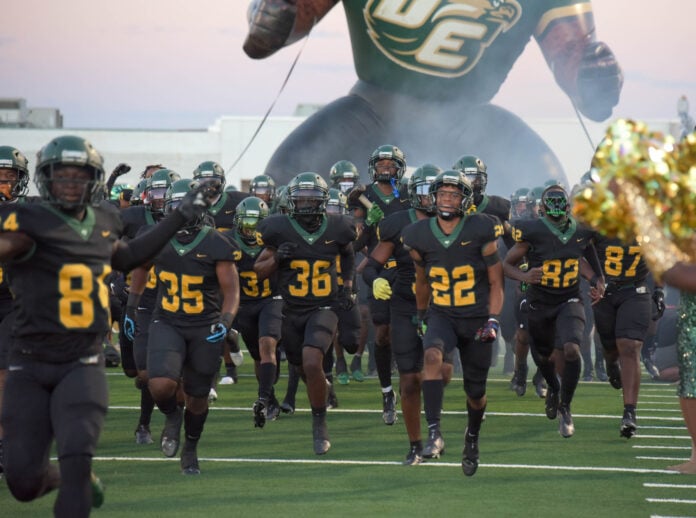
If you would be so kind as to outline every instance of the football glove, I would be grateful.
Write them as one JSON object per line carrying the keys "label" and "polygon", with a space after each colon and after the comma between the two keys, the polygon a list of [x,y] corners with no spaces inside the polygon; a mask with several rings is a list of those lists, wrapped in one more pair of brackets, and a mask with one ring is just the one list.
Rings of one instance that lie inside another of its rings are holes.
{"label": "football glove", "polygon": [[206,337],[206,341],[210,343],[218,343],[222,341],[226,337],[228,330],[222,322],[217,322],[219,323],[212,324],[210,328],[210,334]]}
{"label": "football glove", "polygon": [[112,172],[111,175],[114,177],[119,177],[127,173],[131,170],[131,166],[125,163],[119,163]]}
{"label": "football glove", "polygon": [[660,319],[663,315],[666,308],[664,298],[665,297],[664,292],[662,288],[656,287],[653,291],[652,295],[653,307],[652,316],[652,320],[656,320]]}
{"label": "football glove", "polygon": [[345,311],[349,311],[354,307],[356,300],[356,296],[353,292],[352,289],[345,286],[340,286],[338,290],[337,297],[338,305],[339,309]]}
{"label": "football glove", "polygon": [[192,221],[202,216],[207,212],[210,202],[208,198],[204,195],[207,189],[205,186],[197,186],[188,192],[182,199],[176,210],[188,221]]}
{"label": "football glove", "polygon": [[375,225],[384,218],[384,213],[377,203],[373,203],[371,207],[367,210],[366,223],[369,226]]}
{"label": "football glove", "polygon": [[136,314],[137,306],[128,305],[126,308],[123,324],[123,331],[124,335],[129,341],[133,341],[137,330],[136,321]]}
{"label": "football glove", "polygon": [[226,335],[225,339],[229,347],[230,352],[230,356],[233,364],[237,367],[242,365],[244,360],[244,356],[239,346],[239,332],[233,328],[229,328]]}
{"label": "football glove", "polygon": [[496,318],[490,317],[484,326],[483,326],[477,330],[475,337],[476,340],[484,343],[493,342],[497,337],[500,328],[498,320]]}
{"label": "football glove", "polygon": [[605,42],[592,42],[584,48],[583,55],[579,65],[577,76],[577,87],[580,98],[580,107],[583,114],[595,121],[603,121],[611,115],[613,107],[618,104],[619,98],[623,83],[623,74],[614,54]]}
{"label": "football glove", "polygon": [[275,253],[278,262],[291,259],[295,256],[295,254],[298,244],[291,242],[285,242],[280,244]]}
{"label": "football glove", "polygon": [[377,277],[373,282],[372,286],[373,294],[374,298],[378,300],[389,300],[392,295],[392,290],[388,280],[381,277]]}
{"label": "football glove", "polygon": [[421,338],[423,338],[427,331],[426,312],[425,310],[418,310],[416,315],[413,320],[414,324],[415,324],[416,328],[417,335]]}

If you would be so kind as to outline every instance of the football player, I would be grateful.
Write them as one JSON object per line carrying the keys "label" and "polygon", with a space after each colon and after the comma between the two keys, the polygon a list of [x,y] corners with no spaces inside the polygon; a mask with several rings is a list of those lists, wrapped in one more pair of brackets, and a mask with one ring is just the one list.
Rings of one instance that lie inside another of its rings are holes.
{"label": "football player", "polygon": [[[265,247],[257,259],[254,269],[262,281],[277,271],[280,290],[284,302],[283,311],[282,341],[288,362],[300,368],[306,381],[312,415],[313,443],[314,451],[318,456],[327,453],[330,447],[326,418],[326,381],[322,359],[332,345],[338,319],[332,308],[336,302],[347,311],[354,303],[352,288],[354,269],[353,242],[356,236],[354,225],[346,216],[325,214],[329,187],[320,175],[312,172],[305,172],[296,176],[288,185],[288,215],[278,215],[264,219],[259,226],[260,237]],[[343,285],[339,288],[337,280],[337,262],[339,262]]]}
{"label": "football player", "polygon": [[[157,298],[150,325],[147,355],[148,385],[158,408],[166,415],[160,445],[165,456],[174,457],[179,450],[181,425],[183,420],[185,438],[180,461],[182,474],[195,475],[201,473],[196,449],[208,415],[208,394],[217,370],[223,342],[233,329],[232,325],[239,306],[239,279],[233,256],[239,249],[215,229],[205,224],[207,215],[201,214],[187,222],[153,260],[158,287]],[[174,212],[196,182],[183,179],[172,183],[166,194],[165,209],[167,213]],[[177,403],[177,391],[181,381],[185,398],[185,411]],[[138,268],[145,271],[150,270],[150,263]]]}
{"label": "football player", "polygon": [[[364,224],[356,246],[357,250],[367,249],[368,257],[379,241],[376,231],[378,223],[387,215],[411,208],[407,193],[399,190],[400,182],[406,170],[406,159],[402,150],[392,145],[382,145],[373,151],[368,162],[371,184],[367,186],[358,186],[349,193],[349,205],[354,206],[360,203],[368,205]],[[396,404],[396,396],[391,383],[392,359],[389,324],[390,320],[390,301],[376,299],[372,290],[372,284],[368,282],[368,304],[375,331],[375,361],[382,394],[383,412],[383,420],[386,425],[392,425],[397,421]],[[390,258],[383,266],[380,274],[389,284],[393,284],[396,274],[396,259]],[[362,269],[366,263],[365,259],[357,270]]]}
{"label": "football player", "polygon": [[276,274],[261,281],[254,270],[254,264],[262,249],[257,240],[257,232],[258,224],[269,215],[268,204],[259,198],[251,196],[242,200],[236,209],[235,228],[222,234],[233,240],[240,250],[234,255],[240,279],[240,306],[233,326],[239,331],[254,362],[255,372],[258,382],[258,398],[253,405],[254,426],[262,428],[268,420],[276,419],[280,410],[273,388],[278,376],[278,365],[276,352],[281,330],[282,318],[282,300],[278,290]]}
{"label": "football player", "polygon": [[263,200],[269,207],[272,206],[276,198],[276,182],[270,175],[258,175],[251,180],[249,192],[251,196],[257,197]]}
{"label": "football player", "polygon": [[[603,294],[604,284],[601,271],[593,244],[596,234],[594,230],[579,224],[569,214],[568,195],[562,186],[554,185],[543,190],[541,201],[540,218],[518,221],[512,232],[516,243],[508,252],[503,263],[506,276],[524,282],[528,285],[526,293],[529,331],[533,356],[546,381],[548,388],[545,403],[547,417],[552,420],[559,416],[559,432],[563,438],[573,437],[574,429],[570,406],[579,380],[581,368],[580,351],[585,323],[585,313],[580,294],[580,275],[589,280],[593,291],[593,300],[597,300]],[[561,382],[557,379],[554,361],[550,358],[555,349],[560,367]],[[518,267],[525,256],[529,268],[525,271]]]}
{"label": "football player", "polygon": [[433,452],[441,453],[444,447],[440,431],[440,420],[444,390],[442,367],[444,357],[456,347],[460,354],[466,396],[468,419],[464,437],[462,468],[465,476],[473,476],[478,468],[479,456],[479,434],[486,407],[486,383],[491,360],[491,347],[499,331],[499,317],[503,304],[503,273],[498,252],[498,238],[502,233],[502,226],[498,220],[486,214],[468,212],[473,203],[473,189],[463,173],[452,169],[439,174],[430,186],[431,202],[437,212],[437,217],[420,221],[403,230],[403,243],[409,248],[416,270],[415,290],[418,328],[423,337],[424,363],[422,387],[426,419],[430,435],[440,440]]}
{"label": "football player", "polygon": [[347,194],[360,182],[360,176],[356,166],[352,162],[345,160],[341,160],[332,165],[329,174],[331,183],[330,187],[340,190],[342,193]]}
{"label": "football player", "polygon": [[[415,269],[408,249],[403,246],[402,235],[405,228],[419,220],[430,218],[435,213],[429,194],[430,185],[442,170],[433,164],[425,164],[414,171],[409,180],[408,191],[411,208],[393,213],[379,222],[378,231],[379,243],[372,251],[363,270],[363,278],[372,291],[375,298],[390,302],[390,339],[399,374],[399,383],[402,411],[410,445],[404,464],[409,465],[419,464],[424,456],[428,458],[438,458],[444,446],[440,448],[436,437],[429,438],[425,453],[422,442],[420,420],[421,398],[421,372],[423,365],[423,347],[416,328],[416,300],[413,288],[415,280]],[[385,263],[393,257],[396,262],[396,274],[393,285],[379,274]]]}
{"label": "football player", "polygon": [[[0,259],[7,267],[17,310],[2,414],[5,448],[5,475],[9,489],[16,499],[27,502],[58,488],[53,511],[59,517],[85,517],[103,502],[103,491],[91,471],[92,458],[107,410],[107,384],[104,370],[103,339],[110,328],[107,287],[104,280],[111,270],[128,271],[155,255],[188,219],[205,211],[205,202],[200,191],[193,192],[156,230],[127,243],[117,240],[123,229],[119,212],[108,203],[93,207],[92,202],[104,192],[104,173],[102,157],[90,143],[80,137],[62,136],[52,140],[38,152],[35,180],[42,201],[37,203],[7,204],[1,207]],[[55,438],[59,468],[50,463],[51,443]]]}

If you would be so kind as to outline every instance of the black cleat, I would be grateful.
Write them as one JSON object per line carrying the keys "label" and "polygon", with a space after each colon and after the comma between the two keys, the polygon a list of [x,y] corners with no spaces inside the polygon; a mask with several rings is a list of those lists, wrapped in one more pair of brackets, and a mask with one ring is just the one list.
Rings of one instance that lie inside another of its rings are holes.
{"label": "black cleat", "polygon": [[617,361],[613,363],[607,363],[606,371],[609,383],[614,388],[618,390],[622,388],[622,384],[620,367]]}
{"label": "black cleat", "polygon": [[267,407],[268,403],[265,398],[258,398],[253,405],[254,428],[263,428],[266,422],[267,416]]}
{"label": "black cleat", "polygon": [[136,444],[142,445],[146,445],[151,444],[154,442],[152,438],[151,433],[149,426],[143,424],[139,424],[135,431],[135,440]]}
{"label": "black cleat", "polygon": [[472,476],[477,472],[479,457],[478,436],[473,437],[468,434],[468,427],[465,432],[465,442],[462,460],[462,467],[463,473],[467,476]]}
{"label": "black cleat", "polygon": [[559,393],[555,392],[551,389],[547,389],[547,394],[545,400],[545,409],[547,418],[552,420],[556,418],[558,410],[559,402]]}
{"label": "black cleat", "polygon": [[598,380],[603,382],[608,380],[608,377],[607,372],[604,366],[601,362],[595,364],[595,371],[596,377]]}
{"label": "black cleat", "polygon": [[429,459],[438,458],[445,453],[445,443],[439,428],[430,428],[427,442],[423,450],[423,457]]}
{"label": "black cleat", "polygon": [[655,364],[651,358],[647,357],[643,359],[643,363],[646,370],[650,377],[654,380],[658,380],[660,376],[660,373],[658,368]]}
{"label": "black cleat", "polygon": [[635,411],[631,410],[624,410],[623,416],[620,429],[620,436],[624,437],[629,439],[635,435],[637,430],[636,416]]}
{"label": "black cleat", "polygon": [[383,420],[386,425],[393,425],[398,419],[396,411],[396,396],[393,390],[387,393],[383,393]]}
{"label": "black cleat", "polygon": [[573,436],[574,432],[574,426],[569,406],[563,405],[558,407],[559,421],[559,431],[560,435],[564,438],[569,438]]}
{"label": "black cleat", "polygon": [[525,395],[527,383],[528,365],[523,365],[515,370],[511,383],[511,388],[517,395],[521,397]]}
{"label": "black cleat", "polygon": [[326,403],[327,409],[338,408],[339,404],[335,390],[333,384],[327,380],[327,396]]}
{"label": "black cleat", "polygon": [[547,391],[546,383],[541,373],[537,368],[537,370],[533,377],[533,382],[537,396],[542,399],[546,397]]}
{"label": "black cleat", "polygon": [[200,475],[200,469],[196,450],[197,442],[186,440],[183,447],[181,457],[181,466],[182,474],[187,475]]}
{"label": "black cleat", "polygon": [[410,466],[417,465],[421,463],[423,459],[422,452],[422,448],[415,445],[411,445],[410,449],[403,463],[405,465]]}
{"label": "black cleat", "polygon": [[291,415],[294,414],[295,410],[295,405],[293,400],[293,402],[286,400],[284,400],[280,405],[280,410],[285,414]]}
{"label": "black cleat", "polygon": [[165,416],[165,424],[161,436],[161,449],[166,457],[175,457],[178,451],[180,443],[180,435],[183,418],[183,409],[177,405],[177,410],[172,414]]}
{"label": "black cleat", "polygon": [[277,419],[281,411],[280,405],[277,399],[274,394],[272,394],[267,407],[267,421],[273,421]]}
{"label": "black cleat", "polygon": [[326,415],[316,416],[318,415],[313,415],[313,422],[312,426],[313,430],[313,444],[315,455],[323,455],[327,453],[331,446],[328,435],[328,430],[326,420]]}

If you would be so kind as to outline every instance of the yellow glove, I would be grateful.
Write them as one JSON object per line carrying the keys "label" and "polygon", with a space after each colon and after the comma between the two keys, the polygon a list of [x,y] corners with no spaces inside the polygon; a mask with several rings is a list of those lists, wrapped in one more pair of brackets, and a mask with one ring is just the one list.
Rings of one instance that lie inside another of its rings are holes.
{"label": "yellow glove", "polygon": [[374,298],[380,300],[389,300],[392,294],[392,290],[388,281],[384,278],[378,277],[373,282],[372,289]]}

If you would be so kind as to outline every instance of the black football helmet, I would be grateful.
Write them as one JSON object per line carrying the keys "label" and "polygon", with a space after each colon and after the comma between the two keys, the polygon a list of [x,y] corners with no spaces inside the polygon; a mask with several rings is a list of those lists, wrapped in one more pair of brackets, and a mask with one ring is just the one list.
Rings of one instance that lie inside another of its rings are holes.
{"label": "black football helmet", "polygon": [[214,198],[222,193],[226,182],[224,169],[221,165],[214,161],[203,161],[193,172],[193,179],[197,181],[200,185],[207,187],[209,195],[209,197]]}
{"label": "black football helmet", "polygon": [[311,231],[315,230],[320,226],[326,211],[326,207],[329,196],[329,191],[327,183],[319,174],[311,172],[304,172],[294,177],[288,185],[287,191],[288,197],[288,214],[306,229]]}
{"label": "black football helmet", "polygon": [[568,217],[570,207],[568,195],[562,186],[558,185],[549,185],[543,192],[541,197],[540,214],[554,221],[561,221]]}
{"label": "black football helmet", "polygon": [[[91,143],[81,137],[73,136],[61,136],[54,139],[41,149],[37,156],[37,164],[34,180],[41,198],[65,211],[80,211],[89,204],[101,201],[105,190],[103,159]],[[58,179],[55,174],[65,167],[76,167],[86,170],[91,177],[87,180]],[[55,192],[57,185],[74,185],[82,182],[82,192],[78,197]]]}
{"label": "black football helmet", "polygon": [[[406,170],[406,160],[403,151],[398,147],[391,145],[382,145],[372,152],[368,164],[368,172],[372,182],[392,183],[392,179],[397,184],[404,174]],[[382,170],[378,170],[377,163],[382,160],[390,160],[394,163],[391,169],[386,171]]]}
{"label": "black football helmet", "polygon": [[464,174],[474,190],[474,194],[484,194],[487,186],[487,167],[483,161],[478,157],[473,155],[464,155],[456,161],[452,168],[453,169],[461,172]]}
{"label": "black football helmet", "polygon": [[429,214],[435,214],[435,207],[431,204],[430,189],[430,185],[442,171],[440,168],[432,164],[424,164],[415,170],[409,178],[408,187],[408,192],[410,203],[412,208],[423,211]]}
{"label": "black football helmet", "polygon": [[28,190],[29,177],[28,166],[28,161],[24,154],[16,148],[9,146],[0,146],[0,169],[6,169],[13,170],[17,176],[17,180],[0,180],[0,201],[12,201],[17,199],[18,197],[25,196]]}
{"label": "black football helmet", "polygon": [[[431,206],[435,207],[438,216],[445,220],[451,219],[465,215],[472,205],[474,192],[472,187],[465,175],[461,172],[456,170],[449,170],[441,172],[430,185]],[[457,188],[460,192],[461,199],[455,203],[444,200],[438,202],[438,191],[445,186],[452,186]]]}
{"label": "black football helmet", "polygon": [[510,198],[511,204],[511,215],[515,218],[523,218],[528,216],[528,209],[529,197],[530,189],[522,187],[518,189],[512,194]]}

